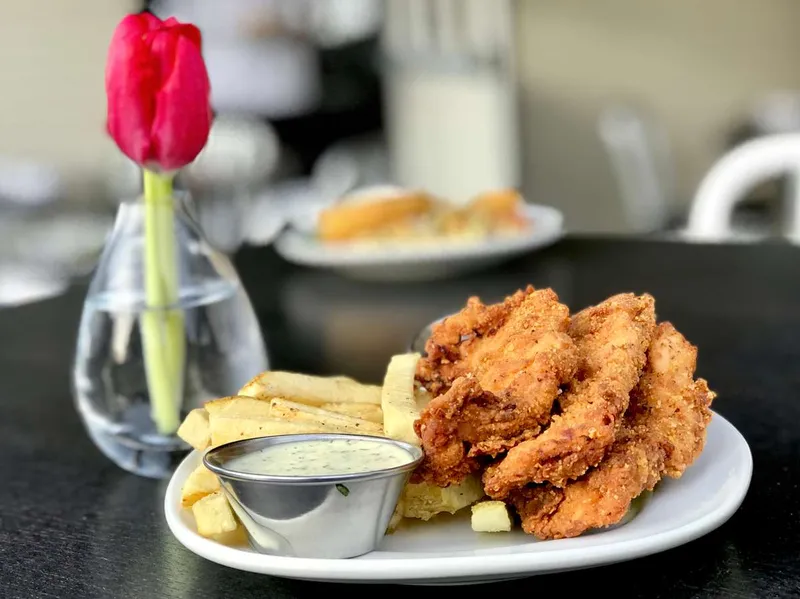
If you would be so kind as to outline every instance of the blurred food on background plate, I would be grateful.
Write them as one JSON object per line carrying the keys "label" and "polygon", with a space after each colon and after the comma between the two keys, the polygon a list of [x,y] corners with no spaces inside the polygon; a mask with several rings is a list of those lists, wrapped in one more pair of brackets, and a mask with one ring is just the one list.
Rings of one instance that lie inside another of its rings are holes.
{"label": "blurred food on background plate", "polygon": [[527,232],[532,225],[522,211],[525,203],[521,195],[514,189],[502,189],[483,192],[463,206],[421,190],[407,190],[395,188],[373,188],[344,198],[337,204],[324,208],[319,215],[316,234],[321,241],[332,244],[369,244],[468,241],[479,241],[495,236],[508,236]]}

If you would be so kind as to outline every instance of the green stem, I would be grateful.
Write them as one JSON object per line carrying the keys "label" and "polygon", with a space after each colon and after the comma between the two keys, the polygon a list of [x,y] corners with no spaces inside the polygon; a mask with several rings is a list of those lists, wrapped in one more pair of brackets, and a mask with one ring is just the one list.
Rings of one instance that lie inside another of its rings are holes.
{"label": "green stem", "polygon": [[153,419],[160,434],[173,434],[180,425],[180,408],[183,392],[183,375],[185,352],[184,321],[182,312],[179,307],[178,265],[173,203],[172,176],[144,170],[145,221],[144,258],[145,292],[147,307],[141,314],[141,328],[144,358]]}

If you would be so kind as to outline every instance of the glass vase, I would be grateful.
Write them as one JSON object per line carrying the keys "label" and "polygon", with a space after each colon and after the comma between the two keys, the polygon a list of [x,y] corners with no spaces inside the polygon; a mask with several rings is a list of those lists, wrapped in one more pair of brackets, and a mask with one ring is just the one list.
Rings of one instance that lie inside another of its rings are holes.
{"label": "glass vase", "polygon": [[[230,260],[208,243],[192,214],[190,196],[184,194],[162,206],[169,213],[154,226],[151,209],[141,200],[120,203],[114,227],[98,263],[87,294],[79,328],[73,371],[73,389],[76,406],[91,439],[106,456],[125,470],[150,478],[166,478],[190,447],[175,434],[186,413],[211,399],[235,394],[249,379],[268,369],[267,352],[252,305]],[[151,291],[153,279],[166,273],[170,269],[175,301],[154,306]],[[168,242],[154,248],[152,243],[154,228],[172,227],[166,233]]]}

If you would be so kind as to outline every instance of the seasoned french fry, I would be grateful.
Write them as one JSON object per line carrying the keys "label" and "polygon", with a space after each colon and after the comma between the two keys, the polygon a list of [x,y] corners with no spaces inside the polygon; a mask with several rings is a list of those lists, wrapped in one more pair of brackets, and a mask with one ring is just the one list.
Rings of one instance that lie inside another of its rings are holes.
{"label": "seasoned french fry", "polygon": [[204,408],[197,408],[189,412],[177,431],[177,435],[197,450],[201,451],[207,448],[210,442],[209,423],[209,416]]}
{"label": "seasoned french fry", "polygon": [[225,496],[221,490],[206,496],[194,503],[192,510],[194,515],[198,533],[202,536],[209,537],[235,531],[239,525]]}
{"label": "seasoned french fry", "polygon": [[269,402],[244,396],[232,396],[210,401],[205,403],[205,408],[208,413],[213,416],[241,417],[242,418],[263,418],[270,417],[270,406]]}
{"label": "seasoned french fry", "polygon": [[282,398],[317,406],[327,403],[349,403],[381,405],[381,386],[365,385],[347,377],[322,377],[279,371],[268,371],[256,376],[241,389],[237,395],[270,400],[274,398]]}
{"label": "seasoned french fry", "polygon": [[324,427],[308,423],[294,422],[273,418],[247,418],[211,415],[210,420],[211,446],[216,447],[223,444],[239,440],[265,436],[271,436],[285,434],[301,434],[323,432],[327,432]]}
{"label": "seasoned french fry", "polygon": [[512,526],[512,521],[506,504],[502,501],[482,501],[471,506],[471,526],[474,532],[507,532],[511,530]]}
{"label": "seasoned french fry", "polygon": [[363,434],[382,435],[383,429],[380,424],[311,406],[288,400],[277,398],[270,402],[272,417],[290,422],[298,422],[316,424],[325,427],[329,426],[340,427],[354,433]]}
{"label": "seasoned french fry", "polygon": [[211,434],[211,446],[215,447],[233,441],[258,437],[288,434],[332,433],[361,434],[377,436],[382,436],[369,430],[316,422],[289,421],[278,418],[244,418],[221,416],[212,416],[210,420]]}
{"label": "seasoned french fry", "polygon": [[383,413],[380,406],[360,403],[326,403],[319,406],[322,409],[338,413],[365,420],[379,424],[383,424]]}
{"label": "seasoned french fry", "polygon": [[181,503],[182,507],[190,507],[200,499],[219,490],[220,486],[219,480],[216,475],[209,470],[201,463],[187,478],[184,483],[181,490]]}
{"label": "seasoned french fry", "polygon": [[414,422],[420,417],[415,396],[415,384],[414,379],[417,363],[420,357],[419,353],[410,353],[392,356],[387,369],[382,390],[381,405],[384,417],[383,426],[384,433],[388,437],[419,446],[420,441],[414,429]]}

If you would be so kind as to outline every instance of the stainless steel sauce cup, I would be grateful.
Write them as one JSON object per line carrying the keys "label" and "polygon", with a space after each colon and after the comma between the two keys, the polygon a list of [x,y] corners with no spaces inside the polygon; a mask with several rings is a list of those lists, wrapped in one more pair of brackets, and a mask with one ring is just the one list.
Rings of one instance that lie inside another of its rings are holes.
{"label": "stainless steel sauce cup", "polygon": [[[361,435],[331,434],[293,434],[249,439],[230,443],[208,450],[203,459],[205,466],[219,477],[222,488],[247,532],[253,549],[266,554],[314,558],[349,558],[367,553],[375,549],[385,534],[401,493],[411,473],[423,459],[421,448],[397,440]],[[349,439],[391,444],[409,452],[409,462],[395,467],[359,473],[312,476],[269,475],[240,472],[225,466],[234,458],[282,443],[299,443],[333,439]]]}

